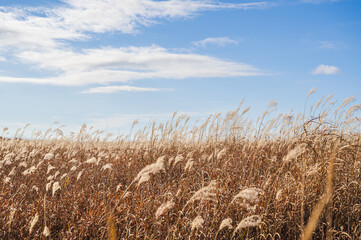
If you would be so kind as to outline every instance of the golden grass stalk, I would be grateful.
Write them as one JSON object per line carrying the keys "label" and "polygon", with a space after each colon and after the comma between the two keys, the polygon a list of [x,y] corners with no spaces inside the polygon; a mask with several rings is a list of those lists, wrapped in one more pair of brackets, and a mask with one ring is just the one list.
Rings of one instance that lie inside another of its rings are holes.
{"label": "golden grass stalk", "polygon": [[117,234],[116,227],[114,219],[114,217],[113,213],[109,213],[107,219],[107,225],[106,223],[107,228],[108,240],[117,240]]}
{"label": "golden grass stalk", "polygon": [[[331,199],[333,194],[333,189],[334,167],[334,163],[336,158],[338,147],[338,142],[335,142],[335,145],[332,152],[327,171],[327,176],[326,189],[325,193],[321,199],[319,201],[315,207],[312,212],[309,220],[303,232],[303,234],[301,238],[303,240],[307,240],[311,239],[314,231],[315,230],[318,223],[320,217],[324,209]],[[332,226],[328,226],[329,229]]]}

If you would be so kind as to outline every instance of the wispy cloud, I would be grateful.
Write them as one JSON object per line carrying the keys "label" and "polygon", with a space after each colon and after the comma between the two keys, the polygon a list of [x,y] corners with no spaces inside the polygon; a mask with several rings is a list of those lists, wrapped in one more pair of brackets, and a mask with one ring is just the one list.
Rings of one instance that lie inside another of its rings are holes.
{"label": "wispy cloud", "polygon": [[335,42],[329,41],[319,41],[318,44],[318,48],[321,49],[336,49],[336,45],[337,46]]}
{"label": "wispy cloud", "polygon": [[6,61],[6,58],[4,57],[0,56],[0,62],[2,62]]}
{"label": "wispy cloud", "polygon": [[338,67],[334,66],[321,64],[313,70],[312,71],[311,73],[315,75],[321,75],[319,74],[330,75],[337,74],[341,71]]}
{"label": "wispy cloud", "polygon": [[344,1],[342,0],[301,0],[302,3],[308,3],[315,4],[328,3],[337,2]]}
{"label": "wispy cloud", "polygon": [[208,45],[216,45],[222,47],[226,46],[228,44],[238,44],[239,42],[239,41],[231,39],[228,37],[216,37],[214,38],[207,38],[203,40],[199,41],[196,41],[192,43],[194,46],[199,47],[205,47]]}
{"label": "wispy cloud", "polygon": [[123,91],[130,92],[152,92],[165,91],[169,91],[172,89],[168,89],[150,88],[146,88],[130,86],[108,86],[104,87],[101,87],[91,88],[80,93],[86,94],[99,93],[108,94],[115,93]]}
{"label": "wispy cloud", "polygon": [[[73,42],[85,41],[92,38],[94,33],[114,32],[131,33],[137,32],[141,26],[149,26],[158,22],[163,19],[184,18],[189,18],[202,11],[226,9],[254,9],[263,8],[273,5],[268,2],[226,3],[214,0],[170,0],[166,1],[146,0],[106,0],[62,0],[62,4],[55,4],[50,7],[26,8],[0,7],[0,51],[5,52],[4,56],[26,64],[30,64],[34,68],[53,72],[52,76],[43,78],[26,78],[0,75],[0,82],[20,82],[41,84],[68,85],[104,84],[142,79],[166,78],[171,79],[181,79],[195,77],[226,77],[259,75],[263,72],[252,66],[243,63],[226,61],[205,55],[180,53],[156,46],[141,47],[76,49],[71,47]],[[235,41],[227,38],[209,39],[200,44],[221,44],[235,43]]]}
{"label": "wispy cloud", "polygon": [[119,31],[125,33],[135,33],[140,26],[149,26],[156,23],[161,19],[184,18],[188,18],[199,12],[203,11],[223,9],[245,9],[264,8],[273,4],[266,2],[234,3],[224,3],[213,0],[170,0],[166,1],[144,0],[109,0],[105,1],[101,0],[62,0],[63,4],[58,4],[48,8],[28,8],[0,7],[0,48],[14,47],[22,49],[35,48],[53,48],[64,44],[64,40],[83,40],[91,37],[88,33],[103,33],[111,31]]}
{"label": "wispy cloud", "polygon": [[250,65],[237,62],[226,61],[216,58],[203,55],[187,53],[175,53],[158,46],[153,45],[148,47],[108,48],[83,50],[83,52],[78,53],[68,50],[38,51],[25,51],[16,55],[23,63],[32,64],[40,69],[53,70],[58,73],[56,76],[45,78],[19,78],[4,76],[0,76],[0,82],[21,82],[41,84],[66,85],[64,86],[95,84],[105,84],[117,82],[126,82],[134,80],[159,78],[168,79],[202,78],[221,77],[235,77],[260,75],[264,74],[261,70]]}
{"label": "wispy cloud", "polygon": [[[30,10],[22,9],[0,7],[0,49],[6,51],[28,49],[51,49],[51,48],[63,46],[65,44],[61,40],[65,40],[86,39],[85,35],[72,29],[64,27],[59,17],[57,17],[49,13],[51,9],[45,11],[44,9],[28,9]],[[40,13],[49,15],[42,17],[38,16]]]}
{"label": "wispy cloud", "polygon": [[327,50],[345,49],[349,48],[348,47],[347,44],[343,41],[317,41],[318,49]]}
{"label": "wispy cloud", "polygon": [[115,0],[110,0],[106,1],[100,0],[65,0],[69,5],[65,8],[61,8],[53,11],[56,15],[61,17],[63,24],[70,28],[82,31],[100,32],[104,32],[112,30],[116,30],[124,32],[133,32],[138,26],[143,25],[147,26],[156,23],[155,19],[164,18],[170,18],[187,17],[191,16],[197,12],[208,10],[225,9],[223,8],[234,9],[241,9],[264,8],[270,4],[266,2],[234,3],[224,3],[212,0],[175,0],[165,1],[143,0],[125,0],[121,1]]}

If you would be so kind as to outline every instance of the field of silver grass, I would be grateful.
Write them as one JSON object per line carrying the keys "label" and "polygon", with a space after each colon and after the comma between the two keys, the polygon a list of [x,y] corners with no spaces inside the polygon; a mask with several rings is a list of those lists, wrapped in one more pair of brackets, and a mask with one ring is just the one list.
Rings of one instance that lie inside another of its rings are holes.
{"label": "field of silver grass", "polygon": [[240,107],[224,116],[219,114],[211,116],[201,124],[191,125],[187,116],[175,114],[171,120],[163,124],[155,123],[130,137],[126,136],[110,141],[99,132],[84,125],[77,135],[65,137],[59,129],[35,134],[32,140],[21,140],[21,137],[7,138],[5,128],[0,142],[0,239],[301,239],[361,239],[361,147],[360,120],[356,117],[361,105],[352,105],[353,98],[349,98],[336,107],[329,96],[302,114],[275,114],[275,103],[271,102],[264,114],[254,124],[246,118],[248,109]]}

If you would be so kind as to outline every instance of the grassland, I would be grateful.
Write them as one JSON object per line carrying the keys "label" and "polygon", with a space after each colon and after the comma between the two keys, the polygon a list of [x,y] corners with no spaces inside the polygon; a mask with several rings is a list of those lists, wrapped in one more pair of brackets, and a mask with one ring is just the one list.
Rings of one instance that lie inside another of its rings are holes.
{"label": "grassland", "polygon": [[101,133],[84,125],[78,134],[65,137],[59,129],[35,134],[32,140],[1,138],[0,154],[0,239],[301,239],[361,239],[361,145],[360,122],[356,115],[359,105],[352,105],[352,97],[335,107],[329,96],[302,114],[275,114],[275,104],[271,103],[266,112],[254,124],[246,118],[248,109],[241,107],[223,116],[218,114],[210,116],[206,121],[194,125],[189,123],[187,116],[175,114],[169,122],[161,124],[155,123],[131,136],[123,136],[111,141],[103,137]]}

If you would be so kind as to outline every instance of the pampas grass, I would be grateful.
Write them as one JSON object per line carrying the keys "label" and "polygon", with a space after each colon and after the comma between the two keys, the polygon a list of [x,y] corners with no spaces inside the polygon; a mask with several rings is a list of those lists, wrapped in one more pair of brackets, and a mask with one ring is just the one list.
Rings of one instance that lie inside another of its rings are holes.
{"label": "pampas grass", "polygon": [[162,204],[157,210],[155,214],[156,219],[158,219],[170,210],[175,206],[175,204],[173,200],[169,200],[171,201],[167,201],[167,202]]}
{"label": "pampas grass", "polygon": [[233,201],[235,201],[240,198],[243,200],[247,201],[251,203],[255,203],[259,201],[260,196],[264,194],[264,192],[262,189],[256,188],[247,188],[241,191],[234,197]]}
{"label": "pampas grass", "polygon": [[187,205],[195,201],[202,201],[200,202],[207,201],[217,201],[216,197],[217,189],[217,182],[214,180],[212,180],[209,185],[200,189],[196,192],[194,193],[192,197],[188,200],[186,205]]}
{"label": "pampas grass", "polygon": [[[0,239],[217,239],[319,239],[360,239],[361,193],[361,124],[359,114],[360,106],[352,103],[356,99],[348,98],[337,106],[330,95],[324,100],[317,101],[315,106],[300,114],[292,112],[278,113],[276,101],[271,101],[257,123],[246,118],[249,107],[240,106],[226,114],[214,114],[204,121],[192,122],[187,116],[175,114],[171,121],[160,123],[153,122],[140,130],[133,126],[131,134],[110,139],[100,131],[84,125],[79,132],[67,136],[55,129],[44,132],[33,132],[34,139],[14,139],[2,138],[0,142]],[[305,105],[309,104],[314,91],[310,91]],[[7,136],[7,129],[2,136]],[[23,134],[20,128],[18,135]]]}
{"label": "pampas grass", "polygon": [[240,222],[237,226],[233,233],[233,236],[237,234],[236,233],[243,229],[251,228],[256,227],[258,227],[261,223],[261,217],[257,215],[253,215],[248,217],[247,217]]}
{"label": "pampas grass", "polygon": [[42,234],[46,237],[48,237],[50,235],[50,231],[48,227],[46,226],[45,226],[43,231]]}
{"label": "pampas grass", "polygon": [[32,219],[30,222],[29,233],[30,234],[31,234],[34,228],[34,226],[35,226],[39,219],[39,216],[36,212],[36,214]]}
{"label": "pampas grass", "polygon": [[232,229],[233,229],[232,223],[232,219],[231,218],[227,218],[225,219],[221,222],[218,232],[219,231],[220,231],[225,228]]}
{"label": "pampas grass", "polygon": [[151,177],[151,175],[155,175],[165,169],[165,158],[163,157],[159,157],[156,162],[152,164],[148,165],[142,169],[134,179],[133,182],[138,184],[138,186],[141,185],[141,184],[149,181]]}
{"label": "pampas grass", "polygon": [[203,226],[204,220],[201,216],[198,216],[194,219],[193,220],[191,224],[191,230],[192,232],[197,229],[201,228]]}
{"label": "pampas grass", "polygon": [[11,225],[14,218],[15,214],[17,210],[17,209],[12,207],[11,206],[9,215],[8,220],[9,218],[8,223],[8,229],[9,229],[8,231],[12,230],[11,229]]}
{"label": "pampas grass", "polygon": [[52,186],[52,195],[54,196],[57,191],[61,189],[59,182],[55,182]]}

